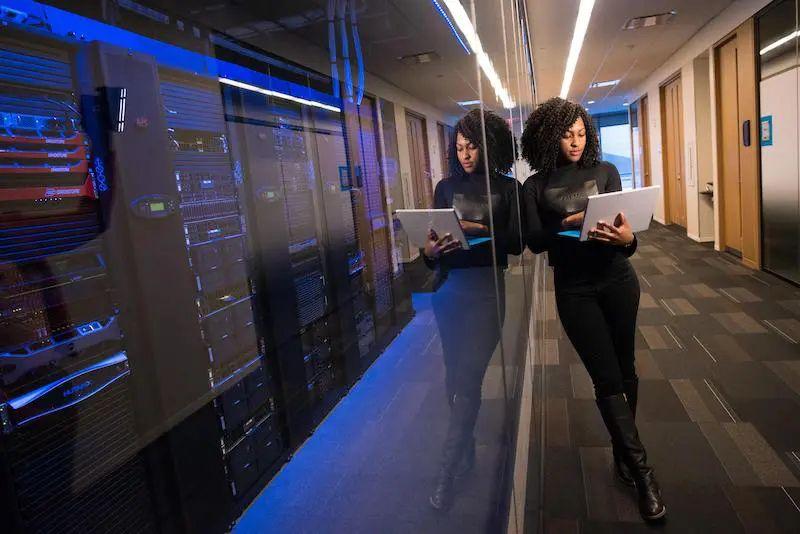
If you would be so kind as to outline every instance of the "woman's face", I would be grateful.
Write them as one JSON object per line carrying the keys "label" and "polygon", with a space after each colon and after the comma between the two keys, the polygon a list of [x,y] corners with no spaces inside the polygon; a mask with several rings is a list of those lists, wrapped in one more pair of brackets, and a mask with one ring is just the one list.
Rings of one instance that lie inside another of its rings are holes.
{"label": "woman's face", "polygon": [[560,142],[560,146],[561,152],[565,160],[571,162],[577,162],[580,160],[586,145],[586,128],[583,120],[580,116],[571,127],[567,131],[563,133]]}
{"label": "woman's face", "polygon": [[456,145],[457,157],[465,172],[470,174],[476,171],[479,160],[480,151],[478,147],[473,144],[460,133],[458,133],[456,139]]}

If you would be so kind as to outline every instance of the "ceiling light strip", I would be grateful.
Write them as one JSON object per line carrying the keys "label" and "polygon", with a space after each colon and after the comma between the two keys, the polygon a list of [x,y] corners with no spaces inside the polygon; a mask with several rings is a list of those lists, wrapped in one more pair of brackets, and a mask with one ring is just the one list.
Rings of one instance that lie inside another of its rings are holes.
{"label": "ceiling light strip", "polygon": [[467,54],[470,54],[471,52],[469,48],[460,35],[445,11],[441,6],[437,0],[432,0],[435,7],[445,21],[460,44]]}
{"label": "ceiling light strip", "polygon": [[760,55],[764,55],[769,52],[783,45],[800,36],[800,31],[796,31],[784,37],[779,39],[760,50]]}
{"label": "ceiling light strip", "polygon": [[323,109],[334,112],[340,112],[341,108],[315,101],[306,99],[283,93],[266,89],[228,78],[220,77],[218,82],[228,85],[274,97],[298,103]]}
{"label": "ceiling light strip", "polygon": [[459,0],[441,0],[448,9],[456,25],[466,39],[472,51],[478,57],[478,64],[494,90],[498,99],[502,104],[504,108],[509,109],[515,106],[514,102],[506,89],[503,85],[488,56],[484,51],[479,37],[466,11]]}
{"label": "ceiling light strip", "polygon": [[576,21],[574,32],[567,61],[560,94],[561,98],[567,98],[580,54],[591,17],[592,11],[595,4],[595,0],[581,0]]}

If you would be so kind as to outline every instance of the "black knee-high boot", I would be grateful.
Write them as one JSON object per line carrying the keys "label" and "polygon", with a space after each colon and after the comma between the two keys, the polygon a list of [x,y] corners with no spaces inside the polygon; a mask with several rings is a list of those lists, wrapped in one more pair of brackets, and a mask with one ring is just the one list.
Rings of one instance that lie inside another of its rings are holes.
{"label": "black knee-high boot", "polygon": [[443,448],[442,462],[434,491],[430,498],[431,505],[438,510],[448,507],[452,500],[454,478],[459,474],[459,466],[474,442],[473,432],[480,405],[480,397],[478,396],[454,394],[448,429]]}
{"label": "black knee-high boot", "polygon": [[647,457],[645,449],[640,440],[631,410],[624,396],[620,394],[598,399],[597,403],[606,426],[610,434],[615,447],[632,475],[639,497],[639,507],[642,517],[647,520],[654,520],[662,518],[667,512],[652,468],[647,465]]}
{"label": "black knee-high boot", "polygon": [[[635,487],[635,482],[621,456],[617,448],[612,441],[612,446],[616,476],[624,484],[631,487]],[[638,378],[623,381],[625,396],[635,421],[638,400]]]}

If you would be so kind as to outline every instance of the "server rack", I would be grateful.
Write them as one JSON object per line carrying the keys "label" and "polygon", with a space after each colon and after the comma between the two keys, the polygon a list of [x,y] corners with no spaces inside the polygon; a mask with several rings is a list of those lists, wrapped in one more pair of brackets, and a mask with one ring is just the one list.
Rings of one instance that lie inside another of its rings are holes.
{"label": "server rack", "polygon": [[[90,169],[91,152],[75,93],[73,55],[68,51],[37,43],[27,34],[24,47],[18,39],[0,42],[0,465],[4,510],[0,523],[6,532],[84,532],[94,530],[145,533],[154,527],[153,511],[141,458],[137,454],[137,435],[131,412],[129,361],[109,283],[104,231],[96,190],[104,185]],[[17,33],[8,29],[7,38]]]}
{"label": "server rack", "polygon": [[366,255],[356,230],[356,195],[353,190],[352,169],[348,155],[341,114],[325,110],[309,111],[310,119],[308,136],[314,148],[312,161],[315,165],[327,223],[327,236],[331,270],[331,290],[334,301],[332,314],[339,327],[339,334],[336,339],[338,349],[343,356],[347,385],[354,383],[364,371],[362,360],[375,346],[375,333],[372,313],[369,307],[365,287]]}
{"label": "server rack", "polygon": [[246,493],[263,474],[268,472],[284,450],[283,437],[279,427],[270,368],[265,359],[269,353],[266,340],[256,328],[251,246],[241,200],[242,175],[231,159],[219,85],[215,82],[195,79],[160,70],[160,88],[172,152],[188,261],[197,281],[197,312],[207,353],[198,356],[208,359],[209,386],[221,393],[213,402],[219,421],[220,438],[208,436],[211,441],[220,441],[232,494],[238,497]]}
{"label": "server rack", "polygon": [[241,167],[247,192],[249,220],[253,234],[253,246],[259,274],[256,284],[262,308],[265,312],[277,356],[285,413],[293,444],[302,442],[340,396],[344,382],[342,355],[334,346],[338,326],[331,316],[332,303],[324,216],[320,211],[321,199],[315,176],[310,143],[303,125],[303,109],[299,106],[269,101],[263,95],[231,87],[224,87],[226,115],[237,166]]}
{"label": "server rack", "polygon": [[[0,315],[0,327],[15,335],[14,342],[0,347],[0,402],[3,406],[2,468],[5,503],[19,498],[18,472],[51,459],[57,443],[76,443],[74,451],[61,446],[62,459],[75,458],[96,468],[79,483],[82,508],[61,494],[39,515],[20,506],[11,527],[89,531],[93,528],[208,532],[222,531],[268,479],[285,450],[281,409],[290,424],[293,445],[300,443],[383,348],[399,323],[392,309],[400,303],[375,276],[392,268],[373,262],[376,250],[389,243],[369,202],[381,204],[380,174],[354,162],[341,114],[228,94],[222,124],[218,82],[164,70],[152,57],[101,43],[57,43],[53,49],[77,48],[75,55],[48,50],[10,59],[8,64],[34,70],[42,58],[68,63],[69,83],[59,81],[62,66],[46,62],[36,73],[21,72],[10,96],[32,100],[42,114],[21,113],[18,101],[9,104],[12,114],[0,127],[18,129],[41,124],[27,115],[59,119],[36,131],[48,156],[15,147],[0,153],[0,202],[17,212],[2,220],[1,253],[26,254],[48,239],[46,260],[2,257],[2,297],[14,296],[21,282],[42,286],[49,267],[60,289],[39,291],[49,323],[68,311],[68,327],[41,337],[33,322],[26,334],[11,315]],[[28,411],[52,404],[51,391],[74,404],[28,422]],[[326,139],[335,154],[336,168],[325,168],[320,151]],[[78,480],[67,460],[52,480]],[[44,160],[45,174],[30,171],[22,160]],[[20,32],[13,42],[31,44],[33,34]],[[47,225],[27,225],[30,209]],[[22,275],[5,266],[34,265]],[[64,423],[56,433],[48,425],[54,416]],[[361,158],[377,157],[373,129],[373,144]],[[30,391],[41,393],[34,402],[20,403]],[[13,161],[14,173],[7,173],[2,161]],[[89,446],[82,439],[89,434],[100,441]],[[51,369],[54,358],[65,363],[61,369]],[[36,443],[43,458],[29,456]],[[4,175],[26,175],[24,182]]]}

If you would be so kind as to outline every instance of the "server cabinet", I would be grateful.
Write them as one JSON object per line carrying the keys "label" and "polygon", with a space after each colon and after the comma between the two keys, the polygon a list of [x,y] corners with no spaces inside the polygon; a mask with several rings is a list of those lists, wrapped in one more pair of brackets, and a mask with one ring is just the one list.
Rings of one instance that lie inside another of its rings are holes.
{"label": "server cabinet", "polygon": [[82,54],[87,96],[97,87],[97,108],[102,119],[95,127],[94,137],[98,146],[105,146],[108,189],[102,197],[110,218],[111,266],[122,307],[121,318],[128,337],[135,388],[136,411],[153,485],[159,490],[158,522],[169,531],[212,532],[222,530],[244,506],[243,498],[259,480],[263,484],[285,447],[274,415],[275,405],[271,375],[265,363],[266,344],[256,330],[246,229],[240,208],[239,185],[230,159],[217,86],[161,72],[153,58],[93,42]]}
{"label": "server cabinet", "polygon": [[342,354],[332,346],[339,328],[329,313],[332,309],[329,266],[325,249],[326,233],[324,214],[320,212],[321,197],[315,177],[311,149],[303,125],[303,111],[300,106],[272,102],[261,94],[225,86],[226,115],[237,167],[242,169],[248,204],[248,219],[251,225],[254,255],[258,266],[257,291],[275,345],[286,416],[294,445],[302,442],[341,395],[343,383]]}
{"label": "server cabinet", "polygon": [[161,70],[160,86],[173,160],[173,171],[177,186],[184,231],[186,258],[196,279],[197,317],[206,349],[200,356],[207,361],[210,388],[218,395],[213,402],[219,425],[217,434],[208,438],[220,443],[231,492],[238,501],[273,465],[284,451],[284,441],[277,415],[270,359],[275,357],[256,322],[263,324],[263,315],[256,316],[250,234],[243,214],[241,170],[232,161],[219,84],[214,81]]}
{"label": "server cabinet", "polygon": [[137,449],[138,437],[131,404],[131,367],[109,278],[106,229],[96,192],[105,185],[91,165],[93,152],[83,125],[76,92],[73,50],[8,28],[0,46],[0,306],[0,464],[3,510],[0,526],[4,532],[85,532],[89,531],[148,532],[154,528],[154,516],[143,465]]}

